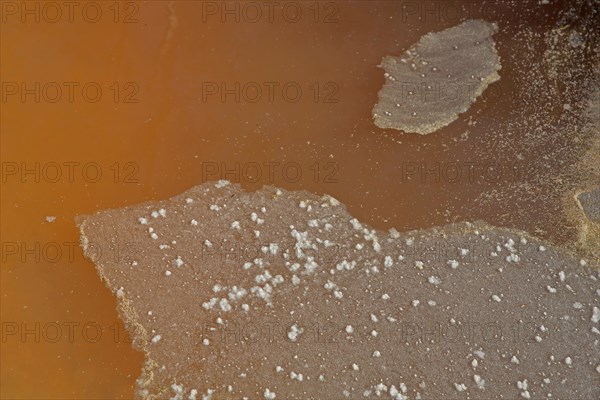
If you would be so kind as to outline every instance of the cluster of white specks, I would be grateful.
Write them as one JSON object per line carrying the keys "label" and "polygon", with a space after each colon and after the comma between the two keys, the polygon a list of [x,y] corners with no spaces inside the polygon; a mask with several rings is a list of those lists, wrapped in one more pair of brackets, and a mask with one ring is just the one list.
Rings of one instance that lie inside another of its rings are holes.
{"label": "cluster of white specks", "polygon": [[187,204],[189,204],[193,203],[194,200],[191,198],[186,198],[185,200]]}
{"label": "cluster of white specks", "polygon": [[522,390],[521,391],[520,396],[526,399],[530,399],[531,398],[530,394],[528,390],[528,383],[527,379],[522,380],[524,381],[518,381],[517,384],[518,389]]}
{"label": "cluster of white specks", "polygon": [[184,263],[181,257],[180,256],[176,256],[178,257],[173,261],[173,265],[179,268],[180,267],[184,265]]}
{"label": "cluster of white specks", "polygon": [[400,383],[400,390],[399,390],[394,386],[396,385],[391,385],[388,392],[391,397],[395,400],[406,400],[409,398],[405,395],[407,392],[407,388],[405,384],[404,383]]}
{"label": "cluster of white specks", "polygon": [[374,388],[376,395],[379,397],[388,391],[388,387],[384,384],[382,383],[378,383]]}
{"label": "cluster of white specks", "polygon": [[415,267],[418,269],[422,270],[424,266],[424,263],[421,261],[417,260],[416,262],[415,260]]}
{"label": "cluster of white specks", "polygon": [[259,225],[264,223],[264,219],[259,218],[256,212],[252,212],[250,217],[253,222],[256,222],[257,225]]}
{"label": "cluster of white specks", "polygon": [[473,376],[474,382],[475,382],[478,389],[483,390],[485,389],[485,380],[481,378],[481,376],[476,374]]}
{"label": "cluster of white specks", "polygon": [[394,262],[393,263],[393,258],[390,256],[385,256],[384,262],[384,266],[385,268],[389,268],[393,266]]}
{"label": "cluster of white specks", "polygon": [[[341,203],[335,198],[329,195],[325,195],[327,196],[324,196],[329,202],[330,205],[334,207],[337,206],[339,206]],[[326,204],[322,204],[322,207],[326,206],[324,205]]]}
{"label": "cluster of white specks", "polygon": [[255,276],[255,281],[257,284],[261,284],[269,282],[272,278],[272,276],[268,270],[264,270],[264,272]]}
{"label": "cluster of white specks", "polygon": [[500,302],[501,300],[500,296],[499,296],[495,294],[491,296],[492,300],[496,302]]}
{"label": "cluster of white specks", "polygon": [[219,307],[220,307],[222,311],[227,312],[231,311],[232,308],[227,298],[221,298],[219,301]]}
{"label": "cluster of white specks", "polygon": [[178,385],[177,384],[173,384],[172,383],[171,388],[175,394],[174,396],[169,399],[171,400],[183,400],[184,390],[184,388],[182,384]]}
{"label": "cluster of white specks", "polygon": [[190,222],[192,226],[196,226],[198,225],[198,221],[194,219],[193,218]]}
{"label": "cluster of white specks", "polygon": [[303,374],[301,373],[297,373],[293,371],[289,375],[291,379],[300,381],[301,383],[303,380]]}
{"label": "cluster of white specks", "polygon": [[345,328],[346,333],[351,334],[354,332],[354,329],[352,325],[347,325]]}
{"label": "cluster of white specks", "polygon": [[355,363],[352,364],[352,369],[355,371],[359,371],[360,367],[359,369],[359,366]]}
{"label": "cluster of white specks", "polygon": [[375,350],[372,355],[373,357],[378,358],[382,355],[381,354],[380,351],[376,350]]}
{"label": "cluster of white specks", "polygon": [[149,233],[151,238],[155,240],[159,239],[158,238],[158,235],[155,233],[154,228],[150,227],[148,229],[148,233]]}
{"label": "cluster of white specks", "polygon": [[417,299],[413,300],[412,299],[412,303],[411,301],[413,307],[417,307],[420,303],[421,302]]}
{"label": "cluster of white specks", "polygon": [[246,295],[247,294],[247,290],[241,287],[235,285],[233,286],[232,286],[228,294],[229,299],[232,301],[236,301],[240,299]]}
{"label": "cluster of white specks", "polygon": [[269,391],[271,390],[267,388],[264,392],[264,399],[267,400],[274,400],[276,397],[276,393]]}
{"label": "cluster of white specks", "polygon": [[160,216],[164,218],[165,216],[166,218],[166,210],[162,208],[157,211],[152,211],[151,213],[151,217],[156,219],[157,218]]}
{"label": "cluster of white specks", "polygon": [[156,344],[157,343],[161,340],[161,335],[155,335],[152,339],[152,343]]}
{"label": "cluster of white specks", "polygon": [[512,362],[510,363],[516,364],[520,364],[520,360],[515,356],[513,355],[510,361]]}
{"label": "cluster of white specks", "polygon": [[219,299],[215,297],[213,297],[207,302],[205,302],[202,304],[203,308],[207,309],[208,310],[213,309],[213,308],[217,303]]}
{"label": "cluster of white specks", "polygon": [[566,357],[564,361],[567,366],[571,367],[573,363],[573,362],[571,357]]}
{"label": "cluster of white specks", "polygon": [[273,289],[271,285],[267,283],[263,287],[257,286],[255,286],[250,289],[251,293],[255,295],[257,297],[264,300],[265,301],[267,305],[271,306],[272,305],[271,300],[271,296]]}
{"label": "cluster of white specks", "polygon": [[208,247],[212,247],[213,246],[212,241],[211,243],[208,239],[204,241],[204,245]]}
{"label": "cluster of white specks", "polygon": [[210,342],[209,339],[205,338],[204,338],[202,342],[204,346],[209,346]]}
{"label": "cluster of white specks", "polygon": [[[509,238],[505,244],[504,242],[504,247],[511,253],[505,258],[506,262],[513,263],[517,263],[520,261],[520,257],[516,254],[516,250],[514,247],[515,243],[513,239]],[[496,251],[500,252],[501,248],[498,246]]]}
{"label": "cluster of white specks", "polygon": [[389,294],[385,293],[381,296],[382,301],[383,300],[389,300],[390,298]]}
{"label": "cluster of white specks", "polygon": [[547,285],[546,288],[549,293],[553,293],[551,294],[557,293],[557,289],[553,287],[552,287],[549,285]]}
{"label": "cluster of white specks", "polygon": [[393,239],[398,239],[400,237],[400,233],[394,228],[390,228],[388,232],[389,232],[390,237]]}
{"label": "cluster of white specks", "polygon": [[164,274],[168,277],[172,275],[172,272],[170,270],[166,270]]}
{"label": "cluster of white specks", "polygon": [[343,294],[338,285],[333,282],[329,280],[324,284],[324,288],[328,290],[333,291],[334,296],[337,300],[343,298]]}
{"label": "cluster of white specks", "polygon": [[596,323],[600,322],[600,308],[594,306],[592,311],[591,322]]}
{"label": "cluster of white specks", "polygon": [[464,383],[454,383],[454,385],[455,389],[459,392],[463,392],[464,391],[468,389]]}
{"label": "cluster of white specks", "polygon": [[239,230],[241,229],[239,221],[233,221],[230,225],[231,228],[234,229]]}
{"label": "cluster of white specks", "polygon": [[381,251],[381,246],[379,243],[375,230],[368,231],[370,230],[366,229],[366,227],[363,231],[364,235],[363,236],[365,240],[370,241],[372,242],[373,250],[378,253]]}
{"label": "cluster of white specks", "polygon": [[435,276],[430,276],[428,279],[428,281],[430,284],[437,285],[441,284],[441,279],[439,277]]}
{"label": "cluster of white specks", "polygon": [[451,259],[453,260],[448,260],[447,263],[452,269],[456,269],[459,265],[459,262],[455,260]]}
{"label": "cluster of white specks", "polygon": [[120,298],[124,297],[125,294],[124,289],[125,288],[121,287],[116,291],[116,296]]}
{"label": "cluster of white specks", "polygon": [[353,229],[357,230],[361,230],[363,227],[361,223],[355,218],[354,218],[349,221],[353,228]]}
{"label": "cluster of white specks", "polygon": [[301,328],[296,324],[295,324],[291,326],[289,331],[287,332],[287,336],[292,342],[296,342],[301,334],[303,333],[303,329]]}
{"label": "cluster of white specks", "polygon": [[221,207],[215,204],[211,204],[213,205],[210,205],[209,209],[212,211],[217,211],[221,210]]}
{"label": "cluster of white specks", "polygon": [[504,259],[508,262],[517,263],[520,261],[520,257],[515,253],[511,253]]}
{"label": "cluster of white specks", "polygon": [[337,271],[341,271],[346,270],[344,271],[349,271],[353,270],[356,266],[356,261],[353,260],[349,262],[346,260],[344,260],[342,261],[336,265],[336,269]]}
{"label": "cluster of white specks", "polygon": [[148,220],[145,218],[144,217],[140,217],[139,219],[138,217],[138,222],[143,225],[147,225],[148,224]]}
{"label": "cluster of white specks", "polygon": [[217,181],[217,183],[215,185],[216,188],[222,188],[229,185],[231,183],[227,180],[222,180],[224,179]]}

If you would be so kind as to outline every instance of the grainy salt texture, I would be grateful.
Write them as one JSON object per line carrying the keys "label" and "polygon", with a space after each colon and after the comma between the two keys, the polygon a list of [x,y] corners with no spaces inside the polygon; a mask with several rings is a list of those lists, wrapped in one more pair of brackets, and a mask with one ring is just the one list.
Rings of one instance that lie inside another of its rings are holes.
{"label": "grainy salt texture", "polygon": [[[492,228],[481,223],[449,225],[443,228],[405,233],[377,231],[354,219],[336,199],[303,192],[290,192],[270,187],[249,194],[238,186],[207,183],[166,201],[148,203],[77,218],[85,254],[95,262],[99,274],[117,297],[120,313],[134,339],[134,346],[145,353],[145,366],[138,381],[137,398],[166,398],[305,399],[420,398],[530,398],[583,399],[600,398],[599,302],[600,288],[598,272],[557,248],[513,231]],[[112,249],[125,243],[136,243],[136,251],[117,260],[99,255],[98,249]],[[160,239],[153,240],[139,218],[145,218]],[[166,209],[166,217],[151,218],[153,210]],[[183,266],[173,268],[173,260],[181,258]],[[231,222],[238,221],[240,229],[231,229]]]}
{"label": "grainy salt texture", "polygon": [[584,212],[587,219],[596,223],[600,223],[600,188],[587,192],[585,192],[579,195],[578,198],[579,203]]}
{"label": "grainy salt texture", "polygon": [[432,133],[456,120],[459,114],[465,112],[490,84],[500,79],[497,72],[501,66],[492,36],[498,30],[497,25],[481,20],[468,20],[459,25],[440,32],[426,34],[402,56],[386,56],[381,64],[385,71],[386,82],[379,93],[379,100],[373,110],[374,123],[381,128],[391,128],[413,133],[426,134]]}

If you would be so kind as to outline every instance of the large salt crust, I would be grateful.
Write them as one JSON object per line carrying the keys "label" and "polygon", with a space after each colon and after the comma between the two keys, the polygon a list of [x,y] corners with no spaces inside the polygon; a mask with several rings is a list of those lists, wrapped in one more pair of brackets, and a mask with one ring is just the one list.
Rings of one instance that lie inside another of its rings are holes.
{"label": "large salt crust", "polygon": [[562,251],[519,233],[478,224],[457,224],[438,229],[405,233],[376,231],[352,218],[337,200],[304,192],[289,192],[270,187],[249,194],[236,185],[223,182],[203,184],[171,199],[78,217],[84,253],[95,262],[98,272],[118,298],[120,312],[134,338],[134,345],[145,352],[146,364],[138,383],[137,398],[212,399],[233,398],[237,399],[488,398],[544,397],[578,399],[600,398],[599,307],[600,285],[597,271]]}

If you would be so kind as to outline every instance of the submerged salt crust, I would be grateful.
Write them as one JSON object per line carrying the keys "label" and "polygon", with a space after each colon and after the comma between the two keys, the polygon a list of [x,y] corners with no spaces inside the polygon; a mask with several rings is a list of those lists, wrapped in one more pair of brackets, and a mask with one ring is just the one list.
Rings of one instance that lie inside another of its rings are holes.
{"label": "submerged salt crust", "polygon": [[497,25],[481,20],[468,20],[459,25],[440,32],[426,34],[401,57],[385,56],[381,64],[385,71],[385,83],[379,94],[379,100],[373,110],[374,123],[381,128],[392,128],[411,133],[428,134],[434,132],[456,120],[459,114],[465,112],[490,84],[500,79],[497,72],[501,66],[492,36],[498,30]]}
{"label": "submerged salt crust", "polygon": [[[94,261],[100,275],[117,297],[120,313],[146,359],[136,394],[138,398],[206,399],[477,398],[554,398],[585,399],[600,398],[600,335],[599,274],[588,263],[518,232],[489,227],[482,223],[449,225],[443,228],[403,233],[377,231],[353,218],[335,198],[302,192],[289,192],[268,186],[252,194],[224,181],[203,184],[166,201],[152,202],[77,218],[85,254]],[[118,259],[101,256],[101,248],[131,248]]]}

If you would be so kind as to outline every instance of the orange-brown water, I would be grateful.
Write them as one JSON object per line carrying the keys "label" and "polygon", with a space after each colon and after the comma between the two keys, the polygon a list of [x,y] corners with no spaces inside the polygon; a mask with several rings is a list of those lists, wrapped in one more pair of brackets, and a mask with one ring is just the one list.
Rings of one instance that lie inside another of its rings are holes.
{"label": "orange-brown water", "polygon": [[[523,202],[528,220],[502,219],[496,211],[477,207],[475,200],[481,191],[500,188],[526,170],[515,172],[512,158],[494,154],[485,121],[502,121],[511,105],[511,97],[487,93],[457,122],[430,136],[405,135],[376,128],[370,114],[385,78],[377,66],[384,55],[398,55],[427,32],[449,28],[469,15],[456,16],[448,4],[461,6],[461,2],[427,2],[432,9],[418,18],[423,2],[364,1],[342,2],[280,2],[278,6],[229,2],[83,2],[73,8],[72,23],[66,5],[56,9],[41,2],[2,2],[1,55],[2,256],[1,281],[2,320],[1,397],[9,399],[59,398],[98,399],[132,398],[134,382],[142,366],[142,354],[132,350],[115,310],[115,299],[99,279],[92,264],[82,258],[74,216],[173,196],[206,180],[228,178],[252,189],[270,183],[287,189],[329,193],[345,203],[354,216],[379,228],[418,229],[465,219],[487,218],[490,223],[533,230],[542,226],[546,237],[558,239],[564,227],[546,218],[535,201]],[[500,2],[486,6],[463,1],[474,17],[512,21],[541,30],[553,24],[560,3],[535,11],[537,1],[511,8]],[[426,168],[463,166],[459,180],[414,172],[423,162]],[[496,36],[501,57],[530,57],[525,51],[515,54],[502,45],[512,34],[503,30]],[[505,179],[483,179],[482,170],[490,160],[503,169]],[[510,93],[515,84],[503,69],[497,92]],[[474,178],[468,178],[467,163],[476,163]],[[487,159],[474,158],[476,152],[489,155]],[[470,117],[484,122],[469,126]],[[46,222],[46,216],[56,216],[56,222]]]}

